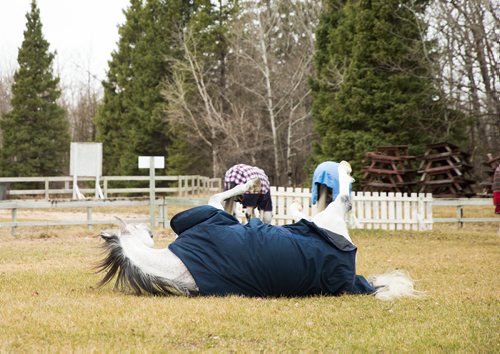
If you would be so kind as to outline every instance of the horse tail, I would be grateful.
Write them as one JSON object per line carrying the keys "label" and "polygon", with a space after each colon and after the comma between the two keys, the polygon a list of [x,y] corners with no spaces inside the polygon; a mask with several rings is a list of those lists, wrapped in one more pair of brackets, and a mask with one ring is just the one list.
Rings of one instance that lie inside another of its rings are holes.
{"label": "horse tail", "polygon": [[137,295],[148,293],[154,295],[186,295],[184,296],[195,295],[191,291],[182,284],[170,279],[149,274],[140,269],[127,255],[119,238],[116,234],[101,233],[101,236],[105,242],[103,246],[105,256],[95,267],[96,273],[105,273],[103,279],[97,283],[97,287],[102,287],[111,281],[116,275],[116,281],[114,286],[114,290],[131,290]]}
{"label": "horse tail", "polygon": [[375,275],[368,277],[368,281],[375,289],[375,298],[388,301],[403,297],[410,297],[417,298],[422,296],[424,292],[414,289],[414,282],[407,272],[400,270],[395,270],[383,274]]}

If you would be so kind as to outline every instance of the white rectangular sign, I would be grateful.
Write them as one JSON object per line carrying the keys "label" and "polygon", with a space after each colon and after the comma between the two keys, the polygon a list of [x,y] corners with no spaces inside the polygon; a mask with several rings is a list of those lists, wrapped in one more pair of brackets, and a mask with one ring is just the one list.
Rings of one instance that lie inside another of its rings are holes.
{"label": "white rectangular sign", "polygon": [[[138,168],[150,168],[150,160],[151,156],[139,156],[138,159]],[[159,169],[160,169],[164,168],[165,164],[164,159],[165,161],[164,156],[154,156],[153,158],[153,162],[154,168]]]}
{"label": "white rectangular sign", "polygon": [[71,176],[91,177],[102,176],[102,143],[81,143],[71,142],[70,171]]}

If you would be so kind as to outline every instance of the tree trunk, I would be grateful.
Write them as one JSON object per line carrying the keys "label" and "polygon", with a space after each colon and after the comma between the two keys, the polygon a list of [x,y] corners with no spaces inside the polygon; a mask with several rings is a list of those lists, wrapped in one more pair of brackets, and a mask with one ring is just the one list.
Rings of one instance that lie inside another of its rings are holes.
{"label": "tree trunk", "polygon": [[266,48],[266,42],[261,20],[261,16],[259,14],[259,23],[258,27],[259,43],[262,61],[263,61],[263,67],[265,84],[266,94],[266,108],[268,112],[271,129],[273,145],[274,169],[275,180],[274,183],[277,184],[280,182],[279,161],[278,160],[279,156],[278,151],[278,135],[276,125],[276,120],[274,111],[273,92],[271,82],[270,72],[267,49]]}

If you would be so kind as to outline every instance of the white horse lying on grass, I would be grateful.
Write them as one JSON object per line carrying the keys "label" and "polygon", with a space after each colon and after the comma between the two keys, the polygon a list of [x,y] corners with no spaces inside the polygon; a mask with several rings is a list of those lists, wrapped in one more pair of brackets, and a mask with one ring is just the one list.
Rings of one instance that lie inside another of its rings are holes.
{"label": "white horse lying on grass", "polygon": [[165,249],[155,249],[152,235],[145,225],[128,225],[123,223],[119,234],[101,233],[106,251],[105,257],[96,268],[105,274],[98,286],[104,286],[116,276],[115,290],[131,290],[138,294],[195,296],[193,295],[287,296],[359,294],[372,294],[379,299],[388,300],[404,296],[417,296],[418,292],[413,288],[413,282],[405,273],[397,271],[365,278],[356,274],[355,265],[356,249],[349,236],[344,217],[351,208],[349,189],[351,178],[345,168],[339,167],[340,191],[336,199],[310,220],[304,218],[298,204],[292,205],[292,213],[298,222],[289,225],[277,226],[268,225],[255,218],[245,225],[240,224],[237,219],[223,210],[222,201],[250,190],[257,181],[253,180],[211,197],[208,205],[193,208],[178,214],[171,220],[171,225],[178,238]]}

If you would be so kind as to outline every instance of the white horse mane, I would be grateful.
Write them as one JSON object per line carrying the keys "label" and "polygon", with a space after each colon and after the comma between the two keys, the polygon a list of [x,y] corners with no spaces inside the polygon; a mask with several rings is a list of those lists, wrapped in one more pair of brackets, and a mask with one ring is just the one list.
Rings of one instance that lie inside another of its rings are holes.
{"label": "white horse mane", "polygon": [[106,257],[99,263],[95,267],[97,272],[105,272],[103,279],[96,285],[101,288],[108,283],[116,276],[116,281],[114,286],[114,290],[126,291],[130,289],[137,295],[148,293],[154,295],[182,295],[189,296],[198,294],[190,289],[183,282],[168,278],[150,274],[144,271],[127,256],[125,252],[119,236],[116,234],[109,234],[104,232],[99,235],[105,240],[103,247]]}

